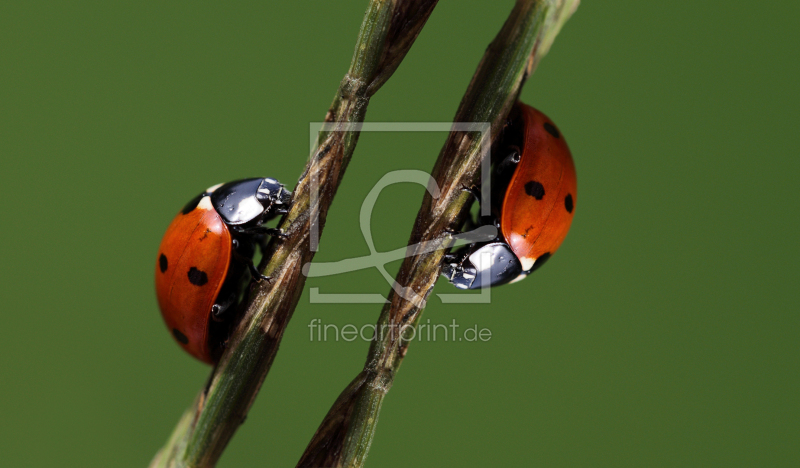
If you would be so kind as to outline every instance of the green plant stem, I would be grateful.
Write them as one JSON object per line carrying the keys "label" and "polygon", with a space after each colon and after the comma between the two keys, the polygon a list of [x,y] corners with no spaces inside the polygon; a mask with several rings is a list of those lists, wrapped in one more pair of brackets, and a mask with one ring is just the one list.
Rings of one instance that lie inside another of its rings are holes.
{"label": "green plant stem", "polygon": [[244,420],[273,362],[285,329],[297,304],[305,282],[302,267],[312,260],[314,253],[309,246],[312,226],[321,233],[331,203],[355,148],[359,134],[356,124],[363,122],[370,98],[391,75],[407,53],[436,4],[438,0],[370,0],[359,34],[350,68],[341,83],[324,121],[335,123],[335,131],[321,132],[309,161],[295,189],[291,209],[280,225],[287,237],[272,242],[264,258],[269,260],[262,271],[273,278],[270,282],[255,283],[249,293],[243,317],[232,334],[225,350],[194,405],[185,412],[170,438],[151,463],[152,467],[213,467],[238,427]]}
{"label": "green plant stem", "polygon": [[[445,233],[460,227],[468,210],[470,197],[462,188],[475,185],[482,158],[481,141],[476,132],[451,132],[438,158],[432,174],[441,191],[436,200],[427,192],[412,230],[409,245],[434,245],[438,249],[406,257],[397,276],[395,284],[377,322],[378,338],[372,342],[364,369],[339,397],[321,424],[297,466],[331,466],[362,467],[368,453],[375,431],[382,402],[391,385],[407,351],[408,342],[403,341],[398,330],[403,326],[417,322],[440,273],[442,256],[452,242],[452,237]],[[503,27],[485,53],[456,113],[455,122],[490,122],[492,135],[498,134],[526,79],[549,49],[558,31],[578,6],[579,0],[518,0]],[[401,289],[415,294],[397,294]]]}

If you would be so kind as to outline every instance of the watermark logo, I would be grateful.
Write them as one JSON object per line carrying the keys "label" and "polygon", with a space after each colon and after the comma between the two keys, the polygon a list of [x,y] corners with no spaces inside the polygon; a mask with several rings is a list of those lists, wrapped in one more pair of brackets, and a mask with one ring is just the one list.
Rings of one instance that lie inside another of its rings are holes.
{"label": "watermark logo", "polygon": [[[375,267],[397,294],[412,303],[421,305],[426,301],[414,291],[395,282],[384,266],[393,261],[439,249],[439,243],[421,243],[402,247],[386,252],[378,252],[375,247],[370,225],[372,212],[382,190],[395,183],[412,183],[424,186],[433,199],[440,197],[440,189],[432,176],[424,171],[414,170],[400,170],[388,173],[379,180],[362,203],[359,219],[360,229],[371,254],[365,256],[324,263],[309,263],[304,266],[303,273],[308,277],[322,277],[347,273]],[[488,156],[491,144],[491,125],[487,122],[482,123],[460,122],[407,123],[399,122],[345,124],[332,122],[316,122],[310,124],[311,148],[312,157],[319,132],[348,131],[375,132],[446,132],[450,131],[475,132],[479,134],[480,150],[482,154],[481,177],[481,216],[490,215],[490,174],[491,162]],[[321,293],[318,287],[311,287],[310,292],[310,303],[385,303],[388,299],[381,294],[333,293]],[[453,236],[455,247],[494,239],[497,234],[496,226],[481,226],[473,230]],[[443,303],[490,303],[491,293],[488,284],[483,286],[478,294],[436,294]],[[312,251],[319,250],[319,220],[312,220],[310,238]],[[311,204],[317,203],[320,188],[316,180],[311,181]]]}
{"label": "watermark logo", "polygon": [[442,342],[486,342],[492,339],[492,333],[490,329],[480,327],[476,324],[463,327],[453,319],[451,323],[447,325],[440,323],[432,324],[429,319],[424,323],[415,325],[411,324],[398,325],[394,324],[387,324],[379,326],[374,324],[365,324],[359,327],[353,324],[340,325],[323,323],[321,319],[315,318],[309,324],[309,340],[318,342],[339,341],[351,342],[360,339],[364,341],[384,341],[387,337],[392,341],[399,339],[406,342],[415,341]]}

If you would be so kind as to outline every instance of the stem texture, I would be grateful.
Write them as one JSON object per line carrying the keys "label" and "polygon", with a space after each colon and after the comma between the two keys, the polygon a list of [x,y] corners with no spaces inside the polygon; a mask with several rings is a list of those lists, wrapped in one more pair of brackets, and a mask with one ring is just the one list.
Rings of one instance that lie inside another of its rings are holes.
{"label": "stem texture", "polygon": [[295,189],[291,209],[280,225],[287,237],[272,242],[264,257],[266,264],[260,270],[273,279],[253,284],[243,305],[244,313],[206,385],[192,406],[184,414],[164,447],[156,455],[150,467],[213,467],[237,429],[243,422],[275,358],[281,339],[302,292],[306,278],[302,273],[302,266],[312,261],[314,254],[310,247],[312,232],[321,233],[331,204],[357,143],[360,123],[364,121],[369,100],[391,76],[405,56],[436,5],[437,0],[370,0],[359,33],[351,64],[325,117],[325,121],[335,123],[334,131],[321,132],[316,145]]}
{"label": "stem texture", "polygon": [[[426,193],[411,233],[408,254],[401,267],[387,302],[383,308],[376,326],[376,338],[371,344],[364,369],[340,395],[314,435],[297,466],[302,467],[362,467],[368,453],[376,428],[381,405],[407,352],[408,342],[401,339],[400,327],[417,322],[440,273],[442,256],[453,243],[453,237],[447,234],[459,228],[468,212],[471,196],[462,189],[475,185],[484,155],[480,133],[451,131],[431,173],[441,191],[437,199]],[[558,32],[577,7],[580,0],[518,0],[501,30],[487,49],[457,111],[454,122],[489,123],[491,127],[491,138],[498,135],[527,78],[550,48]]]}

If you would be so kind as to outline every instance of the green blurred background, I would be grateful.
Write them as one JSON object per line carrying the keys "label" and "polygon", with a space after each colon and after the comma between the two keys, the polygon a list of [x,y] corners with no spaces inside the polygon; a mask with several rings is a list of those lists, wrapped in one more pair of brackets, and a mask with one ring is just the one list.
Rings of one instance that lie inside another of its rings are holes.
{"label": "green blurred background", "polygon": [[[521,95],[557,122],[574,152],[580,187],[574,224],[558,255],[531,280],[494,290],[491,305],[447,305],[434,298],[421,320],[491,329],[490,342],[414,342],[386,402],[368,463],[372,467],[441,466],[800,466],[798,266],[799,122],[797,3],[792,2],[585,0]],[[162,324],[153,292],[153,267],[160,238],[177,209],[201,189],[218,182],[249,176],[273,176],[293,186],[307,158],[309,122],[322,119],[348,66],[366,1],[342,2],[148,2],[4,2],[0,3],[0,189],[7,213],[2,225],[3,334],[0,343],[0,454],[2,466],[145,467],[203,383],[210,369],[181,352]],[[374,324],[379,306],[310,304],[307,287],[270,374],[248,418],[221,459],[219,467],[293,466],[335,398],[363,366],[367,343],[309,341],[309,322]],[[442,1],[396,74],[371,102],[368,121],[449,121],[482,54],[510,10],[512,0]],[[332,209],[316,261],[330,261],[369,254],[357,225],[361,200],[388,170],[431,168],[446,135],[442,134],[364,134]],[[371,223],[378,250],[403,246],[422,197],[421,186],[394,185],[381,194]],[[323,293],[387,293],[389,287],[375,269],[307,281]],[[456,292],[449,284],[439,283],[436,293]]]}

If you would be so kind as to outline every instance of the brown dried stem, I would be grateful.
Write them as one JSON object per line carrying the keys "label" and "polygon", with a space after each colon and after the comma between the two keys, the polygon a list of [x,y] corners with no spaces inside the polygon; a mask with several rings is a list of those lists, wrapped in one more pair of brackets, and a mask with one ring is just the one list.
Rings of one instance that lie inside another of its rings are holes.
{"label": "brown dried stem", "polygon": [[[468,209],[470,196],[462,190],[475,184],[484,153],[481,139],[476,132],[453,132],[449,136],[434,167],[433,176],[440,190],[438,199],[426,194],[411,233],[408,255],[404,261],[376,326],[376,339],[372,342],[364,369],[339,397],[319,427],[298,464],[303,467],[322,466],[362,467],[373,438],[382,402],[407,351],[408,342],[403,340],[399,331],[404,325],[413,324],[418,320],[439,275],[444,251],[452,245],[453,238],[445,233],[459,227]],[[491,135],[498,134],[525,81],[548,50],[560,28],[578,6],[578,0],[518,0],[503,27],[485,53],[456,114],[455,122],[488,122],[491,126]]]}
{"label": "brown dried stem", "polygon": [[350,69],[343,79],[324,121],[336,123],[334,131],[321,132],[309,161],[295,189],[292,208],[280,225],[287,237],[272,243],[264,257],[269,260],[262,272],[272,277],[272,281],[256,283],[251,289],[243,317],[231,337],[227,347],[195,404],[184,413],[171,437],[152,462],[151,467],[213,467],[238,427],[244,420],[273,362],[285,329],[297,304],[305,283],[302,267],[313,259],[314,253],[310,247],[312,232],[321,233],[332,201],[356,146],[359,134],[357,124],[363,122],[370,98],[392,74],[407,53],[436,4],[438,0],[370,0],[360,31]]}

